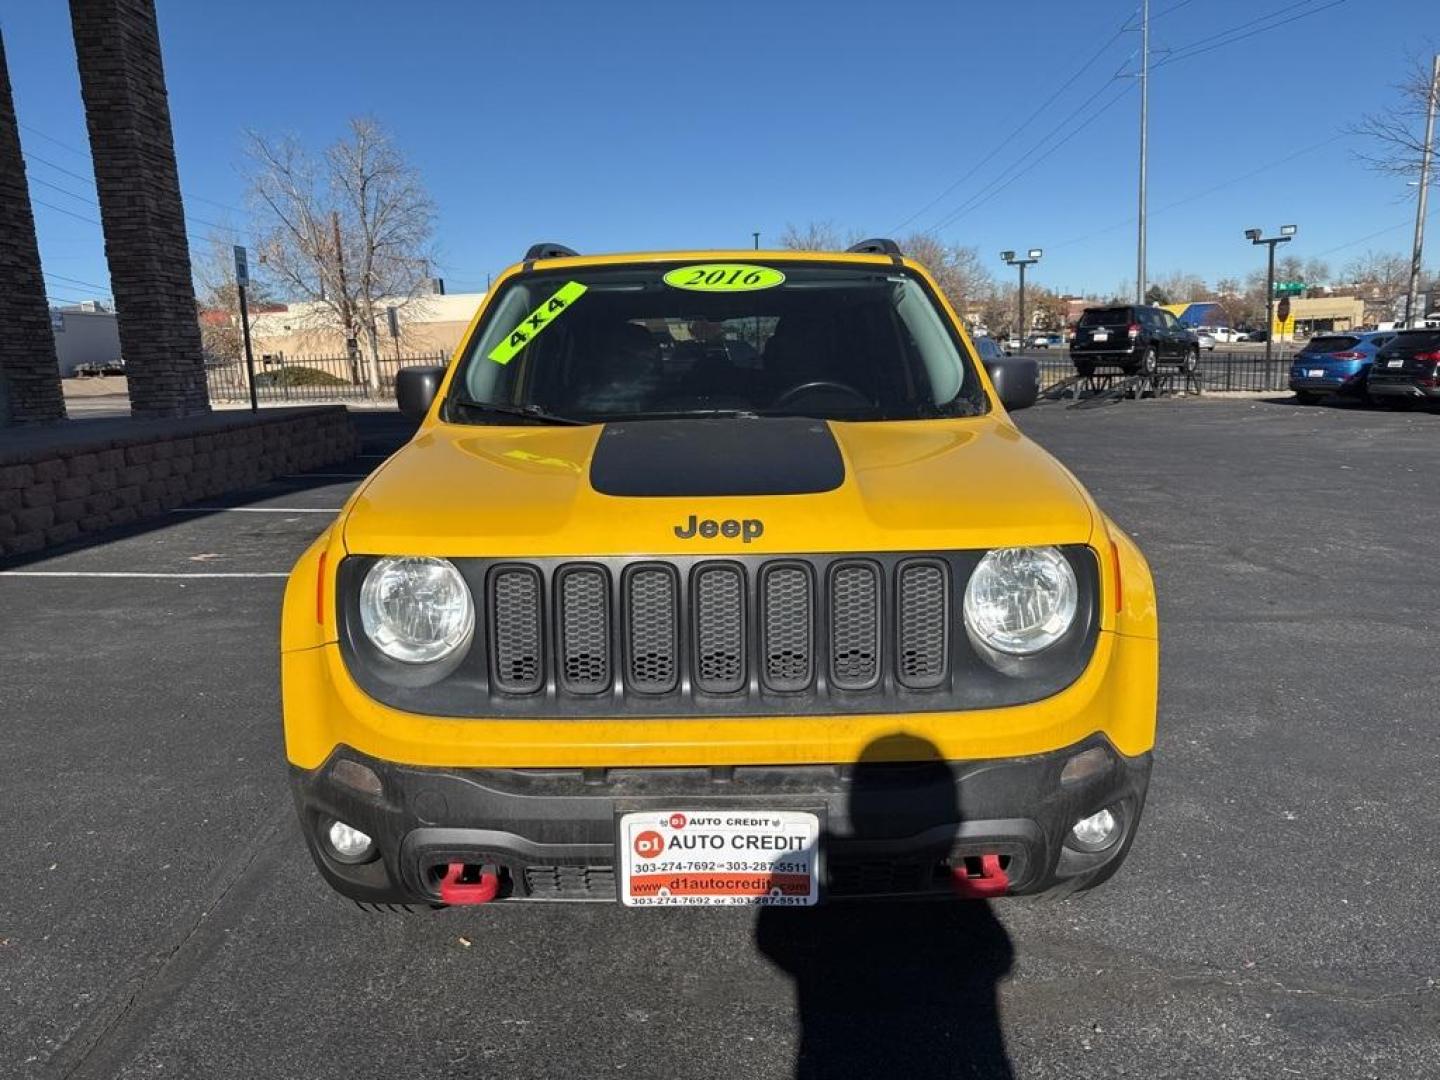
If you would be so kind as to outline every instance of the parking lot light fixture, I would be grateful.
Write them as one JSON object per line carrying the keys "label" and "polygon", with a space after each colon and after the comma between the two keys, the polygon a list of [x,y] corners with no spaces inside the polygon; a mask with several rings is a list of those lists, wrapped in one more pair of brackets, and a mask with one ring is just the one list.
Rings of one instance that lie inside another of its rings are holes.
{"label": "parking lot light fixture", "polygon": [[1297,226],[1293,224],[1281,225],[1278,236],[1266,238],[1260,229],[1247,229],[1244,235],[1255,245],[1264,245],[1268,247],[1266,298],[1267,314],[1265,344],[1265,360],[1267,364],[1271,361],[1274,333],[1274,283],[1275,249],[1278,244],[1289,242],[1297,232]]}
{"label": "parking lot light fixture", "polygon": [[1043,256],[1043,250],[1038,248],[1030,248],[1026,258],[1016,258],[1016,254],[1013,250],[1001,251],[1001,258],[1009,265],[1017,267],[1019,272],[1018,305],[1018,329],[1022,349],[1024,345],[1026,332],[1025,319],[1025,273],[1026,267],[1035,263]]}

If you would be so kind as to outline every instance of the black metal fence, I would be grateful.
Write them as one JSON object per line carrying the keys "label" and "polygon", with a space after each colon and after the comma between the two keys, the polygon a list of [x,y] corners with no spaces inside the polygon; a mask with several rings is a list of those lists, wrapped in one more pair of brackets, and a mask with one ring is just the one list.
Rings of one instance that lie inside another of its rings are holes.
{"label": "black metal fence", "polygon": [[[372,372],[370,360],[362,356],[266,355],[255,359],[255,385],[257,400],[268,403],[319,401],[387,401],[393,399],[396,371],[402,367],[446,364],[448,356],[442,352],[396,357],[382,357],[376,371]],[[210,401],[215,402],[248,402],[250,395],[244,362],[207,366]]]}
{"label": "black metal fence", "polygon": [[[1275,357],[1267,362],[1261,354],[1210,352],[1200,357],[1197,373],[1203,388],[1208,391],[1239,391],[1262,392],[1287,390],[1290,365],[1290,357]],[[1077,374],[1067,353],[1039,357],[1042,389]]]}

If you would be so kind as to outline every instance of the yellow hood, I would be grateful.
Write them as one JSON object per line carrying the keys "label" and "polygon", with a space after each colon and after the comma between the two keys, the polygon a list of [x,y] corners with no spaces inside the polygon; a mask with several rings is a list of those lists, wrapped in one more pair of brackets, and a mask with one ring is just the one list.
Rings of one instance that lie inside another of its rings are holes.
{"label": "yellow hood", "polygon": [[[604,425],[566,427],[429,424],[370,479],[348,504],[343,526],[344,543],[350,553],[501,557],[746,554],[954,549],[1089,542],[1096,518],[1091,502],[1067,471],[999,415],[950,420],[848,423],[827,422],[844,464],[843,480],[829,491],[784,495],[612,496],[594,490],[590,470]],[[764,530],[758,537],[682,535],[692,515],[699,521],[760,521]],[[766,421],[736,419],[727,423],[754,424]]]}

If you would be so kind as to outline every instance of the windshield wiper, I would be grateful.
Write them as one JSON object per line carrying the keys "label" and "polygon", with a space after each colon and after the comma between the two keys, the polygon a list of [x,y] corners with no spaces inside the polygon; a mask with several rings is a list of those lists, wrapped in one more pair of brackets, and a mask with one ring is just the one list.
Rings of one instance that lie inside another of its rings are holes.
{"label": "windshield wiper", "polygon": [[532,420],[538,423],[557,425],[587,425],[592,422],[551,413],[540,405],[518,405],[475,401],[468,398],[458,397],[452,400],[454,404],[466,409],[494,415],[509,416]]}

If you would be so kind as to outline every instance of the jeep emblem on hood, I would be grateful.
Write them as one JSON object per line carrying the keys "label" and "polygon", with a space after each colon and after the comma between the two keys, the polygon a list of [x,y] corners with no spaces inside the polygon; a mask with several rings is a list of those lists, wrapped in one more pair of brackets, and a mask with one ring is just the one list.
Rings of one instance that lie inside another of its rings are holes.
{"label": "jeep emblem on hood", "polygon": [[764,529],[763,521],[756,519],[726,519],[722,521],[711,519],[699,519],[692,513],[684,525],[674,526],[674,534],[681,539],[691,539],[697,535],[707,539],[722,536],[728,538],[740,537],[747,544],[763,535]]}

